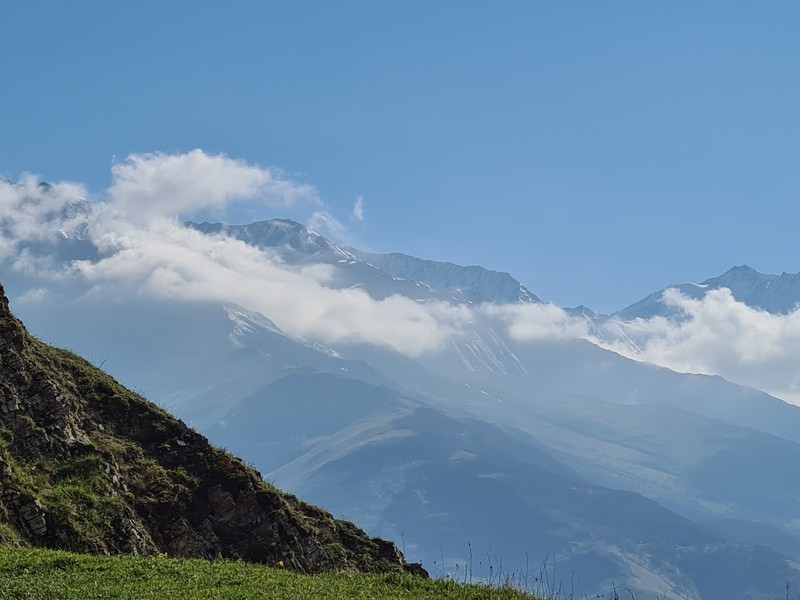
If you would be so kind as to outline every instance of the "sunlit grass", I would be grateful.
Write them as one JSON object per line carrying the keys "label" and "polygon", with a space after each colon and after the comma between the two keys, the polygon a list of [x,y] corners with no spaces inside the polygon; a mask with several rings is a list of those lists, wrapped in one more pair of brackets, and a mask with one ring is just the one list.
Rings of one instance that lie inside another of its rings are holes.
{"label": "sunlit grass", "polygon": [[53,599],[146,599],[179,598],[187,600],[220,599],[357,599],[393,599],[418,598],[468,600],[474,599],[509,600],[530,599],[534,597],[513,590],[464,585],[440,580],[424,580],[406,575],[359,575],[347,573],[331,573],[315,576],[306,576],[276,568],[239,562],[127,557],[102,557],[47,550],[0,548],[0,598]]}

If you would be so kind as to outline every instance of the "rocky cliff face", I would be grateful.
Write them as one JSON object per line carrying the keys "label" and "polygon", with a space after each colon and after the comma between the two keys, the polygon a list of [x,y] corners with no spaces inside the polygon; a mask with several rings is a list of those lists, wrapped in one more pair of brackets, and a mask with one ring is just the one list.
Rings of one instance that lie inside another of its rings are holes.
{"label": "rocky cliff face", "polygon": [[8,301],[0,285],[0,543],[32,545],[97,553],[164,554],[181,557],[227,558],[281,565],[303,572],[315,573],[330,569],[347,569],[363,571],[408,571],[425,574],[419,565],[408,565],[393,543],[371,538],[351,523],[336,520],[328,513],[277,490],[234,456],[211,446],[205,438],[72,353],[47,346],[31,337],[9,310]]}

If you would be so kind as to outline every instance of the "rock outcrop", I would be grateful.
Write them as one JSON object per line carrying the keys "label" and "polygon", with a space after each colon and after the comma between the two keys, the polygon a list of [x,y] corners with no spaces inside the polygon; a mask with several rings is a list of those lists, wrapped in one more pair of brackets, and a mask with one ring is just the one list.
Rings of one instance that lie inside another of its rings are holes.
{"label": "rock outcrop", "polygon": [[426,576],[420,565],[409,565],[393,543],[368,537],[362,530],[267,484],[257,472],[229,453],[211,446],[205,438],[148,401],[122,387],[108,375],[68,351],[52,348],[31,337],[9,310],[8,301],[0,285],[0,542],[109,554],[167,555],[179,557],[230,558],[282,566],[307,573],[343,568],[367,572],[406,571]]}

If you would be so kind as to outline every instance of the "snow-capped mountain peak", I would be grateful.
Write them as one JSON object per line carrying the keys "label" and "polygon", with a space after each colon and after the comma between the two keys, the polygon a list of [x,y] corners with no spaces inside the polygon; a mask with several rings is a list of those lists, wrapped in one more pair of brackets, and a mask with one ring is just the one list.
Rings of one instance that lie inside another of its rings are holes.
{"label": "snow-capped mountain peak", "polygon": [[751,307],[761,309],[774,314],[785,314],[795,309],[800,301],[800,273],[792,274],[784,272],[780,275],[764,274],[746,264],[733,267],[721,275],[707,279],[699,283],[683,283],[671,285],[648,296],[613,315],[623,320],[631,320],[635,318],[649,318],[655,316],[671,316],[675,310],[663,303],[663,294],[666,289],[676,289],[689,298],[702,298],[708,291],[725,288],[729,289],[735,299]]}

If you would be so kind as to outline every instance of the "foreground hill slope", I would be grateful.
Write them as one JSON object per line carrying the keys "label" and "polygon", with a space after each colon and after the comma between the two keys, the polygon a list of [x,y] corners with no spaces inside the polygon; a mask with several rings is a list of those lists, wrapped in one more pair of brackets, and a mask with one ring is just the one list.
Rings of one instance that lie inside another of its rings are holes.
{"label": "foreground hill slope", "polygon": [[408,565],[393,543],[370,538],[361,530],[270,486],[252,469],[233,456],[210,445],[205,438],[72,353],[47,346],[32,337],[9,310],[8,301],[0,285],[0,542],[13,545],[30,545],[102,554],[170,555],[180,557],[219,557],[282,565],[301,572],[316,573],[335,568],[369,572],[414,571],[424,573],[418,566]]}

